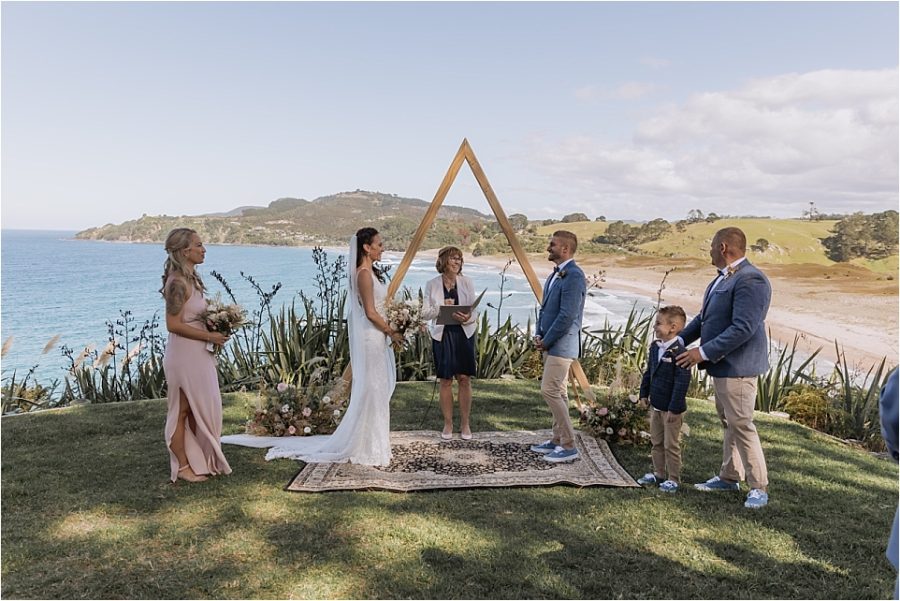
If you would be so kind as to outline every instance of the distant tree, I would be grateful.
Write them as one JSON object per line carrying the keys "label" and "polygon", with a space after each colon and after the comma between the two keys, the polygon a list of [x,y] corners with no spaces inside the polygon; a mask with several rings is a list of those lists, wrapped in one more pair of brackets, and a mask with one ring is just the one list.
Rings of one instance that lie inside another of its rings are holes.
{"label": "distant tree", "polygon": [[686,231],[687,227],[687,221],[685,220],[680,220],[675,223],[676,230],[679,232],[683,232]]}
{"label": "distant tree", "polygon": [[638,234],[638,243],[642,243],[656,240],[670,233],[671,229],[669,222],[664,219],[657,218],[640,226]]}
{"label": "distant tree", "polygon": [[751,245],[751,250],[758,252],[764,252],[771,246],[768,240],[764,238],[757,239],[755,244]]}
{"label": "distant tree", "polygon": [[712,212],[711,212],[706,216],[705,221],[709,223],[713,223],[721,219],[716,213]]}
{"label": "distant tree", "polygon": [[594,220],[597,222],[606,222],[606,217],[603,215],[599,216]]}
{"label": "distant tree", "polygon": [[831,229],[832,235],[821,240],[829,258],[839,262],[845,262],[858,257],[878,259],[897,254],[898,250],[898,213],[895,209],[866,216],[859,212],[843,218]]}
{"label": "distant tree", "polygon": [[814,202],[810,200],[808,209],[803,210],[802,215],[812,221],[820,219],[820,213],[815,206]]}
{"label": "distant tree", "polygon": [[528,226],[528,219],[526,215],[517,213],[509,216],[508,219],[511,225],[516,232],[525,230]]}
{"label": "distant tree", "polygon": [[625,246],[629,245],[635,242],[640,232],[640,228],[631,226],[620,220],[609,223],[606,232],[594,238],[595,242],[606,244]]}
{"label": "distant tree", "polygon": [[555,219],[550,218],[552,219],[545,219],[542,221],[542,225],[551,225],[559,222]]}
{"label": "distant tree", "polygon": [[688,212],[688,221],[691,223],[695,223],[704,220],[704,215],[702,211],[698,209],[693,209]]}
{"label": "distant tree", "polygon": [[589,218],[583,213],[573,213],[563,216],[562,220],[563,223],[569,223],[589,221]]}

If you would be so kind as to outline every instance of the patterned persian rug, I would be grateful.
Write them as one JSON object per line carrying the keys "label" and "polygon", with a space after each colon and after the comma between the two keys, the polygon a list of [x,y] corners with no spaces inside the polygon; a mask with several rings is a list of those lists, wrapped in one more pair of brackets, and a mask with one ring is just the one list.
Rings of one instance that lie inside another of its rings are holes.
{"label": "patterned persian rug", "polygon": [[638,487],[637,483],[618,463],[605,442],[576,431],[576,444],[581,458],[570,463],[551,463],[543,460],[541,455],[530,451],[529,447],[551,437],[551,430],[530,431],[478,432],[468,441],[458,439],[458,432],[453,440],[442,440],[438,431],[405,431],[391,432],[393,460],[386,468],[350,464],[308,463],[285,488],[290,492],[318,492],[348,490],[382,490],[404,492],[421,490],[496,487],[543,486],[565,484],[582,487],[593,486]]}

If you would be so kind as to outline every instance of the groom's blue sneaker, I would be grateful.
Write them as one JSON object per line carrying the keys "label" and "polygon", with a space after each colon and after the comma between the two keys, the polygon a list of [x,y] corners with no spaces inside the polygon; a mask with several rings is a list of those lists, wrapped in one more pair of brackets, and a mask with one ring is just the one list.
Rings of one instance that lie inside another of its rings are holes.
{"label": "groom's blue sneaker", "polygon": [[537,445],[532,445],[530,448],[531,451],[538,453],[545,454],[552,453],[558,446],[550,440],[549,440]]}
{"label": "groom's blue sneaker", "polygon": [[764,507],[768,504],[768,493],[759,489],[751,489],[744,504],[745,508],[756,509]]}
{"label": "groom's blue sneaker", "polygon": [[739,491],[739,484],[736,482],[733,483],[724,481],[717,476],[715,476],[703,483],[694,484],[695,489],[703,491]]}
{"label": "groom's blue sneaker", "polygon": [[562,447],[557,446],[553,452],[546,454],[543,458],[545,461],[557,463],[558,462],[566,462],[578,459],[578,452],[576,448],[569,449],[565,449]]}
{"label": "groom's blue sneaker", "polygon": [[648,485],[654,485],[658,483],[658,479],[656,478],[655,474],[651,473],[647,473],[636,481],[638,484],[643,486]]}

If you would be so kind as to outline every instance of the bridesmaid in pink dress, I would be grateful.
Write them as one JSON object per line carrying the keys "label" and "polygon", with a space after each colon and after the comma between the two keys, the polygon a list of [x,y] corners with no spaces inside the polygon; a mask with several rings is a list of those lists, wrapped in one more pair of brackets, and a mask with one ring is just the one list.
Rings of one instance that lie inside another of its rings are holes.
{"label": "bridesmaid in pink dress", "polygon": [[194,230],[187,228],[177,228],[170,232],[164,245],[168,256],[164,269],[162,294],[166,303],[166,324],[169,334],[163,364],[168,386],[168,411],[165,429],[165,437],[170,456],[171,480],[183,479],[189,482],[205,481],[208,475],[229,474],[231,469],[221,449],[220,441],[222,426],[222,403],[218,383],[215,356],[205,348],[208,342],[223,346],[228,340],[222,333],[208,331],[198,316],[207,307],[203,295],[205,288],[195,269],[196,265],[203,263],[206,251],[200,238]]}

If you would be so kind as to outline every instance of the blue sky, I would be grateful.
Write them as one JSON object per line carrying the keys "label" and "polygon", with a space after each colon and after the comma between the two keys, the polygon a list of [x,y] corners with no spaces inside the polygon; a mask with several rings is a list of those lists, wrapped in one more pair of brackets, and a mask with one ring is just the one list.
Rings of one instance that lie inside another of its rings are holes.
{"label": "blue sky", "polygon": [[[214,3],[2,3],[2,223],[3,228],[77,229],[154,214],[198,214],[267,203],[281,197],[316,197],[360,188],[431,200],[461,140],[467,136],[507,213],[523,212],[532,218],[558,217],[576,211],[612,219],[682,218],[693,208],[725,214],[798,216],[811,200],[823,211],[875,211],[898,207],[898,3],[710,3]],[[465,166],[446,202],[489,211],[486,202]]]}

